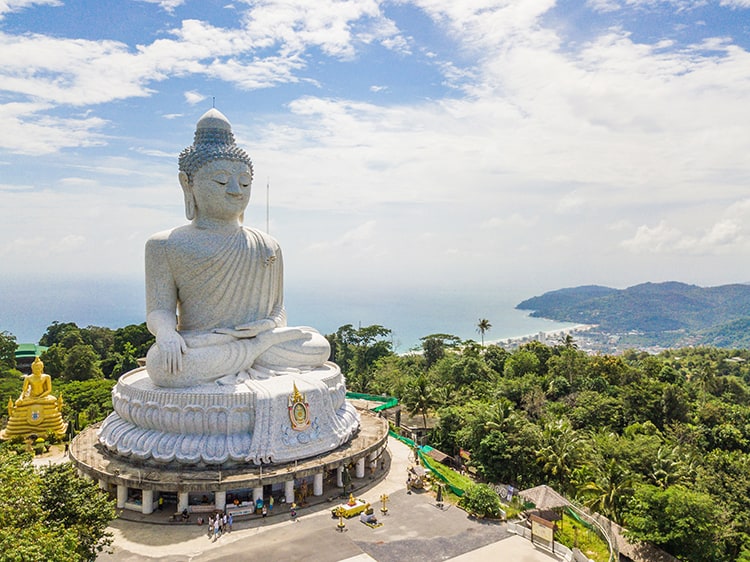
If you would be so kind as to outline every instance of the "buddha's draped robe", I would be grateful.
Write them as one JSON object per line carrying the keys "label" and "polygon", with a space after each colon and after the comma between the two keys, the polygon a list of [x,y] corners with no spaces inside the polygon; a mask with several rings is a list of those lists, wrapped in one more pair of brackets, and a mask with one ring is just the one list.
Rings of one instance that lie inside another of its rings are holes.
{"label": "buddha's draped robe", "polygon": [[330,347],[325,338],[311,328],[301,328],[307,335],[301,339],[275,345],[258,355],[257,346],[251,339],[238,339],[213,333],[216,328],[233,329],[240,325],[268,318],[275,320],[277,330],[286,327],[286,316],[283,305],[283,262],[280,247],[272,237],[250,228],[238,227],[232,232],[204,230],[188,225],[153,236],[146,244],[146,265],[147,313],[157,310],[178,311],[177,327],[189,348],[183,355],[183,367],[179,373],[169,373],[163,365],[158,346],[152,346],[147,356],[147,369],[153,381],[160,386],[188,386],[249,370],[254,365],[275,369],[317,367],[327,360]]}
{"label": "buddha's draped robe", "polygon": [[272,237],[253,229],[240,227],[231,236],[200,236],[201,232],[191,227],[183,227],[152,238],[147,245],[147,276],[148,297],[147,312],[158,309],[178,311],[178,330],[182,332],[206,332],[218,328],[231,328],[265,318],[273,318],[279,327],[287,325],[283,304],[283,263],[280,246]]}

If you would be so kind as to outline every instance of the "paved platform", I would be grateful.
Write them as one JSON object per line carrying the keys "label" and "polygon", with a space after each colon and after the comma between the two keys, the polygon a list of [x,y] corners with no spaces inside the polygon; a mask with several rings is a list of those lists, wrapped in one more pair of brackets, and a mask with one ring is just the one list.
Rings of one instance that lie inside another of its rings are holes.
{"label": "paved platform", "polygon": [[298,517],[293,520],[281,505],[274,506],[274,514],[265,519],[259,517],[235,523],[233,531],[215,540],[208,539],[205,527],[194,523],[166,525],[164,512],[148,515],[128,514],[137,521],[118,519],[111,526],[115,539],[112,554],[102,554],[97,560],[127,562],[161,560],[168,562],[242,560],[328,562],[432,562],[436,560],[453,560],[457,562],[478,562],[502,560],[524,562],[554,562],[557,558],[535,547],[528,541],[509,533],[504,523],[479,521],[468,517],[466,513],[454,506],[437,507],[434,496],[427,492],[407,494],[405,487],[406,475],[412,451],[406,446],[390,437],[388,446],[389,462],[384,468],[387,472],[384,478],[355,482],[355,495],[371,502],[379,515],[380,495],[389,495],[388,515],[380,518],[384,525],[373,529],[359,522],[358,518],[347,520],[344,532],[337,530],[338,519],[331,517],[330,509],[337,504],[323,500],[298,510]]}
{"label": "paved platform", "polygon": [[70,445],[68,458],[77,468],[92,478],[105,482],[109,485],[169,492],[210,492],[252,488],[259,486],[281,483],[291,479],[299,479],[332,470],[344,465],[368,458],[382,449],[388,434],[388,424],[386,420],[368,411],[361,411],[360,429],[351,441],[327,453],[293,462],[260,466],[210,467],[201,468],[185,466],[181,467],[121,458],[105,450],[98,439],[97,431],[99,424],[88,427],[75,437]]}

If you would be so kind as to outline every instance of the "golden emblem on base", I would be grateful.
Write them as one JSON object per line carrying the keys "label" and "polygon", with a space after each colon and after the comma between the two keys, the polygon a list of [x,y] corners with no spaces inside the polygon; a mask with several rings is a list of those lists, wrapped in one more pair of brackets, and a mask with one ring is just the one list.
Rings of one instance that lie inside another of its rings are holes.
{"label": "golden emblem on base", "polygon": [[293,429],[297,431],[302,431],[308,428],[311,422],[310,419],[309,404],[307,403],[305,394],[299,392],[296,386],[296,382],[293,385],[293,390],[288,399],[288,406],[290,419]]}

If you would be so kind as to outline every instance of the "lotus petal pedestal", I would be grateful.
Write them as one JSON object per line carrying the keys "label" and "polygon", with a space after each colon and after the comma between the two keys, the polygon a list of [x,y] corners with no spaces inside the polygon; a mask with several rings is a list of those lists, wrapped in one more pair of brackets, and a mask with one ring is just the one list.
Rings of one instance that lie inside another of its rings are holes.
{"label": "lotus petal pedestal", "polygon": [[160,464],[177,463],[185,465],[231,465],[245,463],[281,463],[309,457],[330,451],[349,441],[359,429],[359,415],[353,406],[346,402],[344,378],[338,366],[328,361],[321,367],[308,371],[288,371],[272,374],[253,371],[250,379],[235,384],[223,385],[214,383],[184,388],[165,388],[156,386],[149,377],[145,367],[134,370],[122,376],[113,390],[114,411],[104,422],[99,432],[99,442],[118,456]]}

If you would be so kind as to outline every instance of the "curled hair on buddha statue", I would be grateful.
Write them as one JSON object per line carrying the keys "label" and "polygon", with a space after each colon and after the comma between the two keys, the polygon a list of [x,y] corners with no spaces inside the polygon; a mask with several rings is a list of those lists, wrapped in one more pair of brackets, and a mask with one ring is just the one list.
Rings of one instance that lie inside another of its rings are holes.
{"label": "curled hair on buddha statue", "polygon": [[[186,174],[188,182],[192,182],[194,174],[203,166],[211,161],[224,160],[244,162],[248,167],[252,181],[253,171],[252,162],[247,152],[236,145],[230,121],[219,111],[213,108],[204,113],[196,125],[193,144],[187,147],[179,154],[178,161],[179,171]],[[186,192],[185,197],[186,216],[189,220],[193,220],[195,209],[195,202]]]}

